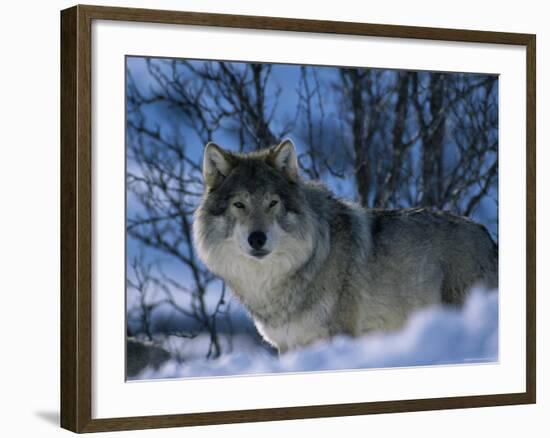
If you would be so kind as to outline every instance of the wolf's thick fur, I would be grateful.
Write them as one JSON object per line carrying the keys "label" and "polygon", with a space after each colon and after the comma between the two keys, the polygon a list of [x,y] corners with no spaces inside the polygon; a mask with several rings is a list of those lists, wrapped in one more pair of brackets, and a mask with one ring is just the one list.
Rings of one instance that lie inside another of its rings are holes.
{"label": "wolf's thick fur", "polygon": [[230,153],[213,144],[206,146],[203,167],[206,189],[201,203],[195,214],[193,229],[198,254],[210,270],[224,279],[251,314],[261,335],[281,352],[338,334],[359,335],[369,331],[399,328],[414,309],[424,306],[441,303],[460,305],[471,287],[481,285],[490,288],[497,288],[498,255],[496,246],[484,227],[468,219],[445,212],[436,212],[425,209],[391,210],[365,209],[357,205],[337,198],[321,184],[303,180],[299,177],[295,148],[288,139],[276,147],[249,154]]}

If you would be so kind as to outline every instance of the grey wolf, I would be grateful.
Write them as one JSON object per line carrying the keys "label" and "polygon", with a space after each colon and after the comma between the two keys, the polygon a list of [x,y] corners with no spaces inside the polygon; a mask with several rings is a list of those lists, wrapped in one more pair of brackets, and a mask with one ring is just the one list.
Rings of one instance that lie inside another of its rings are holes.
{"label": "grey wolf", "polygon": [[339,334],[357,336],[373,331],[398,329],[413,311],[424,306],[443,304],[460,306],[471,288],[478,285],[493,289],[497,287],[498,257],[497,247],[484,227],[466,218],[449,213],[418,209],[393,210],[369,209],[336,197],[320,182],[304,180],[300,175],[295,147],[289,139],[276,146],[248,154],[232,153],[210,142],[204,150],[203,169],[205,192],[194,216],[193,227],[194,240],[198,255],[212,272],[224,279],[249,312],[263,338],[282,352]]}

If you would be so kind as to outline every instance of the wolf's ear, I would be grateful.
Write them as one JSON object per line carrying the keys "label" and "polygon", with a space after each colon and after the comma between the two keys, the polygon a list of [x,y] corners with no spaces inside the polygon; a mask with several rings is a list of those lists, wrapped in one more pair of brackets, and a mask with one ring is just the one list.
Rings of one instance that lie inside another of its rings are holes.
{"label": "wolf's ear", "polygon": [[295,182],[298,180],[299,170],[296,150],[293,143],[290,139],[286,139],[273,149],[271,158],[275,168],[280,171],[286,174],[289,179]]}
{"label": "wolf's ear", "polygon": [[231,158],[227,152],[217,145],[215,143],[209,142],[204,149],[203,166],[203,174],[204,182],[208,188],[212,188],[218,185],[228,175],[232,168]]}

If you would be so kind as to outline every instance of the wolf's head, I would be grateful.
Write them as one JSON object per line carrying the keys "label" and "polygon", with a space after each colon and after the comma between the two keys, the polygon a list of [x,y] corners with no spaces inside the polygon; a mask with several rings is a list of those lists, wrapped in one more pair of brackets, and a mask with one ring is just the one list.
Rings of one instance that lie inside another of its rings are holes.
{"label": "wolf's head", "polygon": [[196,246],[201,257],[210,269],[225,278],[242,276],[253,271],[268,270],[274,276],[287,274],[293,268],[297,268],[309,258],[314,245],[314,233],[313,214],[309,207],[300,178],[295,147],[290,140],[285,140],[277,146],[248,154],[238,154],[227,151],[212,143],[207,144],[204,152],[203,169],[205,191],[201,204],[196,212],[193,227]]}

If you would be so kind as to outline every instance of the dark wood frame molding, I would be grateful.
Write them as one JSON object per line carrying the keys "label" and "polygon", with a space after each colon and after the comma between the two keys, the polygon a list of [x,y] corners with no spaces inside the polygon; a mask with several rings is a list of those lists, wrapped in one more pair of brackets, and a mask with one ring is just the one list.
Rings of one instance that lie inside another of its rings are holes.
{"label": "dark wood frame molding", "polygon": [[[536,44],[536,35],[526,34],[312,20],[283,18],[88,6],[80,5],[61,11],[61,426],[75,432],[89,432],[152,428],[339,416],[536,403],[536,266],[535,220],[536,216],[535,185]],[[91,183],[92,171],[91,138],[91,20],[113,20],[307,32],[500,44],[526,46],[527,160],[527,250],[526,391],[521,393],[327,405],[186,414],[92,419],[92,363],[91,230]]]}

